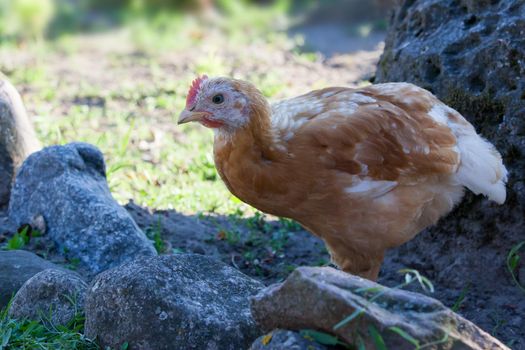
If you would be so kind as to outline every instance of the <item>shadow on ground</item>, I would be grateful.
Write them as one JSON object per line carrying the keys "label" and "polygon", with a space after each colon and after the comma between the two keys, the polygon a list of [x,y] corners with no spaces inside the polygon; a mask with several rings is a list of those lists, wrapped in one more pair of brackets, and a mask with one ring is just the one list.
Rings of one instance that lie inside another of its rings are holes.
{"label": "shadow on ground", "polygon": [[194,253],[212,256],[239,269],[246,274],[256,278],[268,284],[284,280],[297,266],[323,266],[329,264],[330,259],[322,241],[305,231],[298,225],[290,221],[271,221],[262,216],[256,216],[249,218],[241,218],[237,216],[213,215],[200,216],[194,215],[184,215],[173,210],[152,211],[129,202],[125,207],[139,225],[156,244],[157,248],[165,253]]}
{"label": "shadow on ground", "polygon": [[[414,239],[388,253],[378,281],[387,286],[392,287],[402,283],[404,274],[399,271],[407,268],[416,269],[434,283],[436,293],[426,294],[437,299],[515,349],[523,349],[525,336],[525,295],[514,283],[505,267],[505,259],[511,247],[504,237],[489,243],[484,235],[474,235],[453,229],[444,222],[421,233]],[[297,265],[320,266],[329,264],[329,256],[322,241],[290,222],[269,221],[263,217],[241,218],[222,216],[186,216],[174,211],[150,211],[131,202],[125,206],[142,229],[151,233],[160,225],[162,238],[168,242],[169,250],[189,252],[211,255],[237,268],[247,274],[268,284],[283,280]],[[480,197],[469,195],[465,202],[479,201],[484,205],[492,206]],[[414,283],[409,289],[418,292],[423,291]],[[453,215],[460,215],[461,207]]]}
{"label": "shadow on ground", "polygon": [[[421,233],[414,239],[388,253],[380,275],[379,282],[391,288],[403,282],[403,274],[398,271],[405,268],[415,269],[432,281],[436,292],[429,294],[515,349],[523,349],[525,336],[525,295],[513,282],[505,267],[506,254],[511,248],[504,244],[505,240],[489,242],[481,235],[476,237],[452,230],[444,223]],[[125,207],[162,254],[194,253],[212,256],[269,285],[283,280],[298,266],[319,266],[330,265],[329,256],[322,241],[290,221],[270,220],[262,215],[247,218],[219,215],[185,215],[172,210],[150,210],[130,202]],[[90,278],[78,263],[64,258],[45,237],[33,240],[24,249],[30,250],[53,262],[66,266]],[[0,212],[0,224],[4,233],[0,233],[0,246],[5,246],[15,229],[6,217],[5,212]],[[408,289],[418,292],[424,292],[414,283]]]}

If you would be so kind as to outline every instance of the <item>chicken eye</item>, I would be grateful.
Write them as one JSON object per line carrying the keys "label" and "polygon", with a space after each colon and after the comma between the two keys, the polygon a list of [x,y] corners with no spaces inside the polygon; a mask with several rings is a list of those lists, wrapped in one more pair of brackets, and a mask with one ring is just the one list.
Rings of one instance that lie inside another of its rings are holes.
{"label": "chicken eye", "polygon": [[222,94],[218,94],[214,96],[213,95],[212,102],[216,104],[220,104],[224,102],[224,96]]}

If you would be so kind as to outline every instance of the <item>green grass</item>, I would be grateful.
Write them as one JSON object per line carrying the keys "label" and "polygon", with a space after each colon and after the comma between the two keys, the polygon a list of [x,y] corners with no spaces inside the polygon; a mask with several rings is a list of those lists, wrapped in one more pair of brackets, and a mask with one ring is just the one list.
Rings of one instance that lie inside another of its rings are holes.
{"label": "green grass", "polygon": [[88,339],[82,334],[84,326],[84,316],[78,313],[73,320],[66,325],[55,326],[33,320],[19,320],[13,319],[8,315],[7,308],[0,311],[0,350],[21,349],[19,350],[58,349],[99,350],[98,346]]}
{"label": "green grass", "polygon": [[159,218],[158,222],[154,225],[150,226],[145,232],[148,238],[153,241],[154,246],[158,253],[162,253],[166,252],[166,243],[162,238],[162,224],[160,218]]}
{"label": "green grass", "polygon": [[454,304],[451,308],[452,311],[454,312],[458,312],[466,298],[470,288],[470,284],[467,284],[460,292],[460,294]]}
{"label": "green grass", "polygon": [[17,250],[21,249],[28,244],[33,237],[40,237],[41,233],[37,230],[32,228],[28,225],[23,225],[18,231],[14,233],[12,237],[7,241],[5,248],[7,250]]}
{"label": "green grass", "polygon": [[28,227],[26,226],[19,232],[17,232],[8,240],[6,248],[8,250],[17,250],[22,248],[28,243],[29,243],[30,238],[28,234],[27,233]]}
{"label": "green grass", "polygon": [[[520,250],[525,247],[525,240],[513,246],[509,252],[506,259],[507,269],[511,275],[513,281],[518,288],[525,293],[525,286],[521,284],[518,278],[517,274],[519,267],[521,259]],[[525,266],[521,267],[525,269]]]}
{"label": "green grass", "polygon": [[[253,214],[253,210],[233,197],[226,189],[215,170],[212,153],[213,141],[212,132],[196,125],[176,127],[177,115],[183,108],[187,89],[195,74],[206,73],[210,75],[225,74],[230,75],[240,62],[227,59],[219,52],[227,33],[237,30],[247,41],[255,36],[276,46],[287,37],[283,34],[261,34],[270,19],[269,14],[275,13],[276,7],[257,13],[264,18],[259,20],[254,34],[244,33],[243,26],[257,14],[249,6],[246,14],[237,8],[228,10],[232,17],[226,17],[218,23],[221,30],[212,34],[206,44],[207,55],[198,55],[191,63],[187,76],[173,76],[157,63],[160,56],[167,52],[182,52],[189,45],[202,45],[201,38],[191,34],[196,30],[202,30],[194,20],[174,14],[170,17],[156,19],[161,23],[171,23],[165,26],[155,22],[133,22],[125,31],[139,52],[144,52],[144,56],[130,58],[116,54],[110,56],[115,69],[124,69],[130,65],[144,69],[149,78],[133,80],[106,87],[79,80],[78,84],[61,86],[47,59],[48,53],[64,50],[71,54],[82,48],[81,39],[74,37],[27,48],[36,59],[30,65],[4,69],[17,87],[30,87],[30,93],[24,95],[25,102],[36,115],[33,119],[37,134],[44,145],[63,144],[74,141],[88,142],[99,147],[105,155],[110,189],[119,202],[124,203],[133,198],[138,204],[160,209],[176,209],[185,213],[211,213],[230,214],[238,212]],[[284,89],[280,78],[270,73],[239,77],[253,80],[269,98]],[[242,22],[236,28],[229,20]],[[191,41],[187,44],[181,44],[181,39]],[[9,53],[10,48],[4,47],[4,52]],[[173,33],[177,33],[177,40],[173,39]],[[174,45],[163,43],[170,40]],[[251,58],[246,52],[246,60]]]}

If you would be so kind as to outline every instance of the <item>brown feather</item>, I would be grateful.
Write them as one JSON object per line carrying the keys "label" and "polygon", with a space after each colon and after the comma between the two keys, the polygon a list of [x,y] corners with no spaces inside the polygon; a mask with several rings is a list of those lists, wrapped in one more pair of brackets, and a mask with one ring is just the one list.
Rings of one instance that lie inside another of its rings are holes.
{"label": "brown feather", "polygon": [[[318,90],[284,102],[282,108],[303,102],[312,106],[290,117],[289,124],[300,125],[293,130],[273,127],[272,110],[260,92],[249,83],[234,81],[235,87],[250,99],[250,123],[228,138],[222,134],[216,137],[214,151],[216,165],[220,175],[230,191],[242,200],[265,212],[294,219],[326,242],[336,263],[346,271],[376,279],[385,250],[403,243],[448,212],[462,196],[463,188],[450,180],[460,161],[456,146],[456,138],[448,127],[438,123],[428,115],[429,110],[439,101],[427,91],[411,86],[394,94],[378,85],[356,90],[339,87]],[[452,117],[469,124],[459,114]]]}

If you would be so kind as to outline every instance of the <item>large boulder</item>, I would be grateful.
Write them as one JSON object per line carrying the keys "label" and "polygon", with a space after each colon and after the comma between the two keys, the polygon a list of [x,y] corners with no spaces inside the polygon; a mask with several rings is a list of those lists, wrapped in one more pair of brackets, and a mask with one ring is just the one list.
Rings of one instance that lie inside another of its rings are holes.
{"label": "large boulder", "polygon": [[130,349],[246,349],[260,333],[251,315],[249,304],[249,297],[255,294],[263,287],[261,283],[220,262],[201,255],[187,254],[142,258],[99,274],[92,282],[87,292],[85,308],[86,318],[85,333],[89,338],[96,339],[102,347],[119,348],[127,341]]}
{"label": "large boulder", "polygon": [[3,74],[0,72],[0,206],[7,204],[9,197],[11,185],[15,170],[25,158],[29,154],[39,149],[40,145],[34,133],[33,128],[28,118],[20,96],[16,90]]}
{"label": "large boulder", "polygon": [[69,271],[51,269],[47,269],[38,273],[25,282],[15,295],[10,306],[9,312],[9,316],[14,318],[23,319],[39,320],[51,327],[59,325],[65,325],[74,320],[76,315],[82,313],[85,293],[87,285],[76,273]]}
{"label": "large boulder", "polygon": [[104,160],[101,152],[94,146],[84,143],[72,143],[64,146],[51,146],[29,156],[20,168],[12,190],[9,208],[10,217],[19,225],[32,222],[40,216],[44,217],[47,234],[70,258],[78,258],[89,271],[97,273],[141,256],[154,256],[156,252],[152,244],[126,211],[112,197],[106,181]]}
{"label": "large boulder", "polygon": [[21,250],[14,250],[12,251],[0,251],[0,309],[6,306],[10,300],[25,282],[38,273],[47,269],[62,269],[54,264],[45,260],[30,252]]}
{"label": "large boulder", "polygon": [[[482,135],[494,143],[503,156],[505,164],[510,170],[508,199],[506,204],[495,211],[488,208],[481,196],[475,199],[470,197],[461,214],[469,214],[469,218],[481,223],[481,227],[488,227],[497,232],[522,231],[525,203],[525,131],[525,57],[525,2],[512,0],[405,0],[393,14],[383,53],[378,64],[375,82],[404,81],[414,83],[429,90],[468,119]],[[463,220],[462,229],[468,230],[468,220]],[[499,213],[500,218],[496,224],[493,215]]]}
{"label": "large boulder", "polygon": [[[499,206],[469,192],[456,210],[433,227],[387,255],[380,280],[384,283],[395,284],[396,270],[405,266],[416,268],[435,282],[437,298],[452,306],[460,296],[468,291],[468,297],[464,299],[462,312],[466,317],[487,330],[493,330],[501,339],[514,342],[515,347],[525,347],[525,305],[522,291],[516,285],[507,269],[506,259],[512,248],[525,239],[523,226],[525,216],[525,2],[512,0],[404,0],[393,14],[383,54],[378,65],[375,82],[406,81],[427,88],[452,107],[456,109],[474,125],[479,133],[495,144],[502,155],[509,172],[508,194],[506,204]],[[501,313],[505,315],[502,324],[494,328],[495,315]],[[525,264],[522,260],[514,273],[525,271]],[[482,306],[478,302],[488,297],[490,301]]]}
{"label": "large boulder", "polygon": [[[508,349],[505,345],[446,307],[439,301],[418,293],[384,287],[374,282],[347,274],[329,267],[299,267],[283,283],[271,286],[262,291],[252,299],[252,313],[258,324],[265,330],[280,328],[295,330],[308,329],[315,329],[336,335],[349,344],[358,344],[361,338],[367,348],[375,348],[371,329],[375,329],[381,335],[388,349],[404,349],[413,348],[416,340],[421,348],[435,342],[433,349]],[[363,310],[361,314],[339,328],[334,327],[357,310]],[[406,339],[413,339],[412,343]]]}

